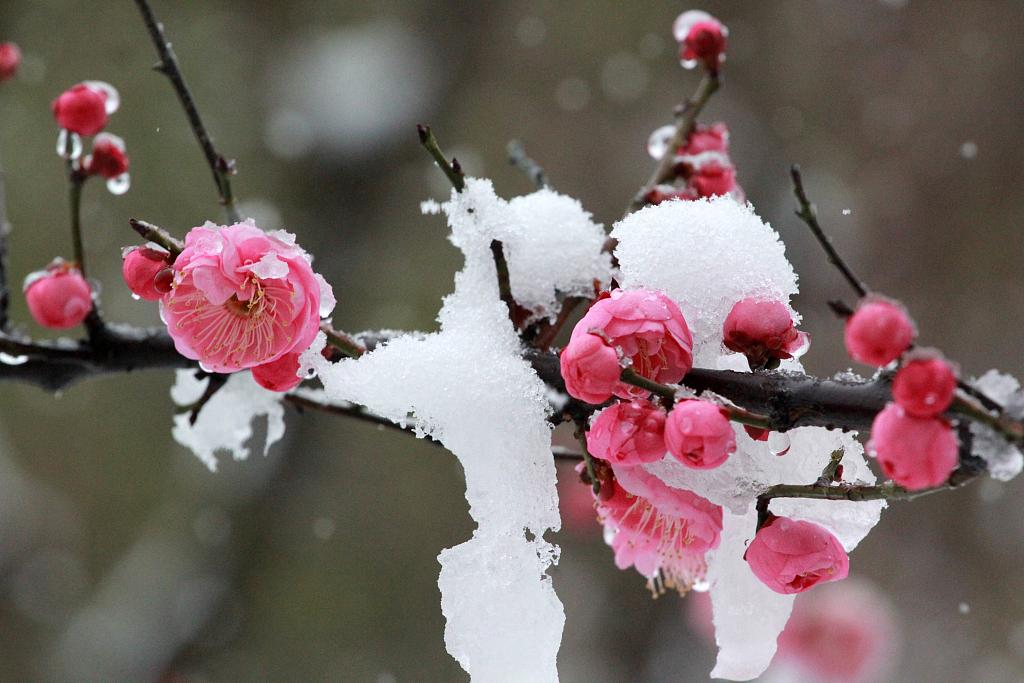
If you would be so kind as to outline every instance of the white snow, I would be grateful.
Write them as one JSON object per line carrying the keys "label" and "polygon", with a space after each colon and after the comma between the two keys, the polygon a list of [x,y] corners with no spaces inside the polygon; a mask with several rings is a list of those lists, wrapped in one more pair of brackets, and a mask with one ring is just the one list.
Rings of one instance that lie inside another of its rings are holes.
{"label": "white snow", "polygon": [[[611,276],[611,257],[602,251],[606,237],[602,226],[595,224],[577,200],[545,189],[506,202],[495,195],[489,181],[481,180],[474,191],[487,200],[478,207],[480,221],[487,225],[489,238],[501,240],[508,265],[511,291],[516,302],[534,312],[537,317],[554,317],[558,311],[556,292],[571,295],[593,295],[595,279],[600,285],[607,285]],[[425,213],[436,213],[443,208],[435,202],[424,202],[421,206]]]}
{"label": "white snow", "polygon": [[708,200],[666,202],[637,211],[616,224],[611,235],[620,241],[616,250],[621,272],[620,282],[624,288],[646,287],[663,291],[679,305],[693,333],[695,364],[700,367],[716,367],[713,361],[720,353],[723,323],[735,303],[747,297],[759,296],[775,298],[788,305],[789,297],[797,292],[796,275],[785,256],[785,249],[776,232],[756,215],[750,205],[741,206],[729,197],[718,197]]}
{"label": "white snow", "polygon": [[[251,423],[256,416],[267,415],[267,433],[264,445],[264,456],[268,453],[271,446],[283,437],[285,431],[283,407],[281,401],[283,394],[265,389],[257,384],[248,370],[231,374],[224,386],[214,394],[200,411],[194,425],[189,425],[189,412],[174,416],[173,436],[178,443],[189,448],[212,471],[216,471],[217,465],[216,453],[221,450],[229,451],[236,460],[245,460],[251,451],[245,444],[253,434]],[[175,384],[171,390],[171,397],[178,406],[187,406],[200,399],[210,379],[195,379],[196,370],[177,370]]]}
{"label": "white snow", "polygon": [[[470,512],[478,525],[471,540],[440,554],[442,607],[447,620],[444,642],[475,683],[552,683],[558,680],[555,662],[565,616],[545,570],[557,557],[556,548],[541,538],[546,530],[559,528],[554,464],[550,448],[550,431],[545,417],[548,406],[544,385],[521,356],[520,344],[498,295],[495,267],[490,249],[491,239],[501,239],[511,248],[507,256],[511,272],[527,272],[517,249],[536,248],[525,236],[527,229],[509,203],[496,197],[488,181],[468,179],[465,191],[437,208],[447,213],[452,230],[451,241],[465,253],[465,268],[456,275],[455,292],[447,297],[439,315],[440,333],[400,337],[358,359],[329,364],[318,353],[316,344],[302,359],[319,373],[329,399],[353,401],[400,423],[414,417],[417,429],[439,440],[459,458],[464,468]],[[532,202],[550,208],[549,219],[564,202],[548,193]],[[536,274],[550,291],[567,286],[566,281],[557,281],[541,268]],[[545,231],[570,222],[551,219]]]}
{"label": "white snow", "polygon": [[[970,429],[973,437],[972,446],[972,454],[986,459],[990,476],[1000,481],[1008,481],[1021,472],[1024,467],[1024,456],[1016,447],[1009,443],[990,428],[977,422],[971,422]],[[1002,374],[993,369],[972,382],[973,386],[998,403],[1004,408],[1009,416],[1019,419],[1024,415],[1024,397],[1020,392],[1020,383],[1010,375]]]}

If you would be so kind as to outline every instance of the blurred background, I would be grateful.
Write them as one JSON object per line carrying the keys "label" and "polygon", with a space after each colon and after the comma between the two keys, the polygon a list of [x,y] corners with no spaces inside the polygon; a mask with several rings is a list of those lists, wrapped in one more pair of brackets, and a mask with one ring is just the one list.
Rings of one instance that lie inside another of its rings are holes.
{"label": "blurred background", "polygon": [[[0,681],[217,683],[468,681],[444,648],[435,556],[472,534],[459,462],[442,448],[339,418],[290,412],[286,444],[243,462],[224,461],[215,475],[171,440],[170,372],[86,381],[55,397],[28,386],[0,384]],[[420,216],[419,201],[448,196],[445,180],[416,142],[415,122],[431,124],[441,144],[471,175],[488,175],[505,198],[533,189],[505,160],[505,143],[517,137],[553,181],[610,228],[654,166],[644,149],[648,136],[695,87],[699,76],[678,67],[670,22],[689,6],[667,1],[428,0],[154,0],[218,150],[239,163],[234,188],[242,211],[264,228],[294,231],[339,296],[334,322],[341,329],[436,329],[435,316],[461,262],[441,218]],[[814,343],[804,365],[824,376],[849,368],[839,326],[824,302],[850,293],[793,214],[787,167],[798,161],[823,224],[856,270],[873,288],[904,300],[917,319],[922,344],[940,346],[971,377],[992,368],[1024,376],[1024,232],[1024,79],[1024,6],[1016,0],[709,0],[701,5],[731,28],[724,86],[701,119],[728,123],[739,181],[760,214],[782,235],[803,287],[795,304]],[[106,129],[127,140],[132,189],[114,197],[96,180],[84,189],[84,224],[90,273],[102,282],[106,317],[138,325],[157,325],[156,306],[132,300],[120,276],[120,246],[136,243],[126,219],[143,218],[180,235],[207,220],[222,221],[211,177],[168,83],[149,68],[157,59],[132,2],[124,0],[2,0],[0,40],[15,40],[25,53],[19,77],[0,86],[0,154],[6,174],[13,283],[70,251],[65,180],[48,103],[81,80],[106,80],[119,89],[123,103]],[[963,490],[893,507],[852,556],[853,572],[886,616],[890,669],[873,680],[996,683],[1024,681],[1024,480],[1001,484],[985,479]],[[558,665],[563,682],[706,681],[714,659],[694,596],[652,598],[638,573],[617,571],[586,502],[566,511],[560,564],[551,572],[568,616]],[[41,339],[53,334],[33,325],[16,291],[12,317]],[[560,473],[569,508],[581,490],[568,467]],[[825,656],[852,657],[854,635]]]}

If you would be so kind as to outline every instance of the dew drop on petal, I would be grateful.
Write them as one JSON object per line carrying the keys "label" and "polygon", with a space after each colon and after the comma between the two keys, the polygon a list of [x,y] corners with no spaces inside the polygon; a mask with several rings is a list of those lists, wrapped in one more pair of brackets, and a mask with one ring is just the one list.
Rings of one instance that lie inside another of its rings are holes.
{"label": "dew drop on petal", "polygon": [[781,456],[786,454],[789,450],[791,445],[790,438],[786,433],[772,431],[769,434],[767,442],[769,450],[773,455]]}
{"label": "dew drop on petal", "polygon": [[119,176],[112,178],[107,181],[107,188],[113,195],[121,195],[128,191],[130,184],[130,178],[128,173],[124,173]]}
{"label": "dew drop on petal", "polygon": [[647,150],[650,156],[656,160],[660,160],[668,150],[668,148],[676,133],[676,127],[673,125],[665,125],[652,132],[647,143]]}

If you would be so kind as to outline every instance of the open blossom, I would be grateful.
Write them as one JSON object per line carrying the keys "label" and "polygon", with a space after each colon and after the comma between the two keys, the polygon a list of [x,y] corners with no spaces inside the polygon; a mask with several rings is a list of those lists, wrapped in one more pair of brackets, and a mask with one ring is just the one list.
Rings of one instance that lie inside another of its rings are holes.
{"label": "open blossom", "polygon": [[16,43],[10,42],[0,43],[0,82],[13,78],[16,74],[21,61],[21,51]]}
{"label": "open blossom", "polygon": [[300,365],[298,352],[290,352],[273,361],[254,366],[252,372],[253,379],[261,386],[268,390],[282,392],[288,391],[298,385],[304,378],[299,376]]}
{"label": "open blossom", "polygon": [[704,69],[710,72],[716,72],[724,59],[727,43],[728,29],[718,20],[709,14],[699,10],[690,10],[680,15],[675,21],[673,27],[673,35],[680,44],[679,57],[685,68],[693,68],[697,63],[701,63]]}
{"label": "open blossom", "polygon": [[[589,335],[591,330],[598,330],[607,346],[620,349],[623,355],[630,360],[633,371],[646,378],[669,384],[679,382],[692,366],[692,337],[682,313],[677,305],[662,292],[643,290],[626,291],[617,289],[595,302],[573,330],[570,346],[576,339]],[[646,398],[651,392],[619,382],[612,393],[621,398]]]}
{"label": "open blossom", "polygon": [[686,400],[678,402],[669,415],[665,427],[665,441],[669,451],[679,462],[694,469],[713,469],[723,464],[736,449],[735,433],[728,419],[728,414],[720,407],[707,401],[697,400]]}
{"label": "open blossom", "polygon": [[[722,527],[722,508],[691,492],[669,487],[641,467],[615,468],[615,480],[602,483],[602,496],[595,501],[600,521],[605,525],[606,539],[614,549],[616,565],[621,569],[633,566],[654,584],[660,581],[664,586],[684,591],[696,582],[705,578],[707,568],[703,553],[719,546]],[[612,489],[610,495],[604,492],[605,487]]]}
{"label": "open blossom", "polygon": [[901,356],[911,344],[916,335],[916,330],[912,321],[902,306],[898,302],[876,295],[869,295],[862,300],[855,312],[847,319],[845,331],[845,346],[853,359],[878,367],[887,365]]}
{"label": "open blossom", "polygon": [[83,322],[93,307],[91,289],[78,268],[58,257],[45,270],[31,273],[26,277],[23,288],[29,310],[35,321],[44,327],[52,329],[68,329]]}
{"label": "open blossom", "polygon": [[755,576],[773,591],[783,594],[804,592],[818,583],[846,578],[849,571],[849,559],[843,547],[832,533],[813,523],[770,515],[768,519],[751,542],[744,556]]}
{"label": "open blossom", "polygon": [[217,372],[231,372],[275,361],[289,353],[303,351],[309,347],[319,328],[320,318],[334,307],[332,289],[321,276],[313,272],[307,253],[296,245],[292,235],[281,230],[266,235],[250,221],[221,228],[210,223],[188,232],[184,250],[173,263],[175,274],[172,290],[160,300],[161,315],[180,353],[188,358],[199,360],[204,368]]}
{"label": "open blossom", "polygon": [[662,459],[667,451],[664,438],[665,412],[646,400],[635,400],[627,403],[619,403],[606,409],[599,414],[587,435],[587,447],[592,455],[617,465],[637,465]]}
{"label": "open blossom", "polygon": [[107,125],[109,115],[115,112],[119,106],[119,97],[117,92],[111,85],[97,81],[86,81],[75,86],[64,92],[51,103],[51,108],[56,119],[61,128],[80,135],[88,136],[97,134]]}
{"label": "open blossom", "polygon": [[872,427],[871,444],[878,462],[886,476],[907,489],[918,490],[938,486],[946,482],[959,461],[958,441],[949,423],[939,417],[916,417],[906,412],[902,406],[894,403],[888,405],[876,416]]}
{"label": "open blossom", "polygon": [[160,287],[156,282],[156,276],[165,270],[170,268],[171,262],[171,256],[167,251],[147,246],[136,246],[123,248],[123,276],[133,294],[147,301],[158,301],[171,287]]}
{"label": "open blossom", "polygon": [[726,319],[723,328],[724,345],[731,351],[742,353],[747,356],[751,368],[762,368],[771,364],[772,359],[778,360],[791,358],[804,352],[809,344],[807,333],[796,331],[789,309],[779,301],[748,298],[735,304]]}
{"label": "open blossom", "polygon": [[[893,382],[892,390],[895,401],[908,413],[917,417],[934,417],[944,412],[951,406],[957,387],[956,373],[949,363],[935,352],[924,351],[925,355],[905,361],[897,372]],[[913,354],[918,355],[923,350],[914,350]]]}

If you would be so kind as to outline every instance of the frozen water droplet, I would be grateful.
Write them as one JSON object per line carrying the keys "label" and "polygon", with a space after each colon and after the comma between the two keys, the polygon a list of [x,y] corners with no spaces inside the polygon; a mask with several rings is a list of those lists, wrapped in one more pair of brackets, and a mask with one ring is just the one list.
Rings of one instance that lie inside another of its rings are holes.
{"label": "frozen water droplet", "polygon": [[842,212],[843,215],[849,215],[851,214],[851,210],[849,209],[843,209]]}
{"label": "frozen water droplet", "polygon": [[650,156],[656,160],[660,160],[668,150],[669,145],[675,136],[676,128],[674,125],[667,125],[659,128],[652,132],[647,143],[647,150]]}
{"label": "frozen water droplet", "polygon": [[774,431],[769,433],[767,442],[769,450],[773,455],[781,456],[786,454],[789,451],[791,443],[790,438],[787,433],[775,432]]}
{"label": "frozen water droplet", "polygon": [[138,294],[132,293],[131,297],[135,300],[141,300],[141,298]]}
{"label": "frozen water droplet", "polygon": [[681,66],[686,69],[692,69],[699,63],[694,58],[690,60],[680,60]]}
{"label": "frozen water droplet", "polygon": [[978,145],[972,141],[966,141],[961,145],[960,152],[961,156],[966,159],[974,159],[978,152]]}
{"label": "frozen water droplet", "polygon": [[113,195],[121,195],[128,191],[130,184],[130,178],[128,173],[124,173],[114,178],[112,178],[107,181],[107,188]]}
{"label": "frozen water droplet", "polygon": [[8,365],[18,365],[23,364],[28,361],[28,356],[24,355],[14,356],[6,353],[0,352],[0,363]]}
{"label": "frozen water droplet", "polygon": [[75,133],[70,133],[66,129],[61,129],[58,138],[56,149],[58,155],[65,159],[75,160],[79,158],[83,150],[81,138]]}
{"label": "frozen water droplet", "polygon": [[961,602],[958,607],[959,614],[965,615],[970,613],[970,608],[969,604],[965,602]]}
{"label": "frozen water droplet", "polygon": [[85,81],[82,83],[91,89],[103,92],[106,96],[105,103],[105,110],[108,115],[115,113],[118,109],[120,104],[120,99],[118,91],[114,87],[108,83],[100,81]]}
{"label": "frozen water droplet", "polygon": [[681,43],[687,38],[693,25],[699,22],[713,20],[712,16],[706,12],[699,10],[688,10],[677,17],[674,22],[673,27],[673,34],[676,41]]}

